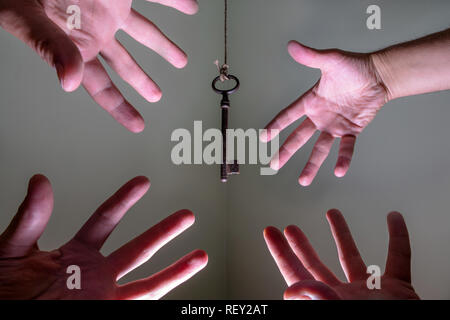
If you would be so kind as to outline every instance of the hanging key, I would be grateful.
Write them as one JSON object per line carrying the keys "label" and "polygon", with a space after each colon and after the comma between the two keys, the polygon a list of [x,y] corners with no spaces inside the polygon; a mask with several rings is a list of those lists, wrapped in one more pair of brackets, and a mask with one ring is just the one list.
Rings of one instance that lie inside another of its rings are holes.
{"label": "hanging key", "polygon": [[226,75],[227,79],[235,81],[236,83],[234,87],[230,89],[224,90],[217,88],[218,81],[223,82],[221,76],[216,77],[212,83],[212,87],[215,92],[222,95],[222,99],[220,103],[222,118],[222,161],[220,173],[221,181],[223,182],[227,182],[230,175],[234,175],[239,174],[239,165],[237,160],[234,160],[232,164],[228,163],[227,158],[228,153],[227,148],[227,135],[228,123],[230,104],[229,95],[233,94],[239,89],[240,85],[238,78],[232,75]]}

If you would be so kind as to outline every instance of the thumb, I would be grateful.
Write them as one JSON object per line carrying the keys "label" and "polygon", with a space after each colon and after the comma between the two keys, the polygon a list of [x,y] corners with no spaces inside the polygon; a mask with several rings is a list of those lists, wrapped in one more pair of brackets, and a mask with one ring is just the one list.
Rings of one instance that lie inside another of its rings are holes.
{"label": "thumb", "polygon": [[294,60],[299,63],[312,68],[324,69],[328,66],[335,60],[336,56],[336,50],[319,50],[308,47],[303,45],[296,41],[290,41],[288,45],[288,51]]}
{"label": "thumb", "polygon": [[76,90],[80,85],[82,81],[84,64],[80,53],[77,47],[67,34],[48,18],[42,8],[35,6],[27,7],[25,12],[22,7],[16,8],[14,6],[0,12],[1,25],[9,32],[23,41],[30,47],[36,51],[49,65],[55,68],[62,87],[65,91],[70,92]]}
{"label": "thumb", "polygon": [[35,246],[37,241],[44,231],[53,209],[53,194],[51,185],[48,179],[42,175],[35,175],[30,179],[28,189],[27,196],[19,208],[17,213],[3,234],[0,235],[0,256],[9,258],[14,257],[20,257],[24,256]]}
{"label": "thumb", "polygon": [[341,299],[338,295],[332,288],[321,282],[313,280],[305,280],[296,283],[287,289],[284,294],[284,299],[287,300],[339,300]]}

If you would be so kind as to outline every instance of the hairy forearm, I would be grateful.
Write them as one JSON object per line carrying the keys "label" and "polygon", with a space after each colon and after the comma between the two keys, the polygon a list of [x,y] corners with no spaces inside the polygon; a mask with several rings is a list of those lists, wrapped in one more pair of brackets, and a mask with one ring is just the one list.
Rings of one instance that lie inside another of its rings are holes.
{"label": "hairy forearm", "polygon": [[386,87],[390,99],[395,99],[401,97],[450,89],[450,29],[427,36],[423,38],[393,46],[371,54],[371,59],[377,71],[379,76]]}

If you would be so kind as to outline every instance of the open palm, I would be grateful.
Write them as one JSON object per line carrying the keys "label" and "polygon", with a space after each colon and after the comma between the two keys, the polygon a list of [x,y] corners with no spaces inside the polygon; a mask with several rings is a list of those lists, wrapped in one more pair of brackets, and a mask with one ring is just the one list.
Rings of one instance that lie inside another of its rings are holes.
{"label": "open palm", "polygon": [[[99,54],[115,72],[149,102],[159,101],[162,95],[160,88],[141,68],[125,48],[115,37],[117,31],[122,30],[139,42],[158,53],[177,68],[183,68],[187,63],[187,56],[150,21],[131,8],[132,0],[111,1],[107,0],[80,0],[75,2],[66,0],[5,0],[0,2],[0,25],[11,33],[24,41],[52,66],[56,68],[63,90],[73,91],[81,84],[98,104],[108,112],[120,123],[133,132],[141,132],[145,127],[144,121],[138,111],[129,104],[113,83],[98,58]],[[199,9],[196,0],[146,0],[173,7],[187,14],[193,14]],[[80,8],[81,28],[69,28],[67,24],[70,15],[66,12],[70,6],[76,4]]]}
{"label": "open palm", "polygon": [[270,164],[275,171],[281,169],[289,160],[314,134],[318,129],[321,133],[315,145],[309,160],[299,178],[299,183],[304,186],[310,185],[329,153],[336,138],[341,138],[339,156],[335,171],[336,176],[341,177],[345,175],[350,165],[356,138],[369,123],[373,120],[377,113],[387,101],[387,91],[378,76],[369,55],[346,52],[334,49],[320,51],[306,47],[296,42],[291,42],[288,48],[291,55],[298,63],[314,68],[320,68],[322,72],[322,77],[313,87],[292,104],[278,114],[267,126],[261,137],[262,141],[267,142],[274,138],[276,134],[304,116],[307,118],[292,132]]}
{"label": "open palm", "polygon": [[348,281],[342,282],[321,262],[317,254],[302,231],[297,226],[290,226],[285,229],[284,235],[277,229],[273,227],[265,228],[264,235],[267,245],[277,265],[289,287],[284,294],[285,299],[309,299],[332,300],[332,299],[367,300],[381,299],[385,300],[398,299],[404,300],[409,299],[419,299],[411,284],[411,270],[410,261],[411,253],[407,228],[403,218],[401,214],[394,212],[388,215],[388,226],[390,238],[388,256],[384,275],[380,279],[381,289],[369,289],[367,283],[368,277],[367,268],[362,259],[342,214],[337,210],[329,210],[327,216],[338,250],[340,262]]}
{"label": "open palm", "polygon": [[[97,210],[74,237],[66,244],[56,250],[49,252],[38,250],[37,241],[43,232],[50,217],[53,207],[53,193],[50,183],[44,176],[36,175],[30,181],[28,194],[10,225],[0,237],[0,299],[102,299],[159,299],[174,288],[187,280],[206,266],[208,257],[204,251],[198,250],[192,252],[160,272],[148,278],[122,285],[116,284],[119,279],[151,258],[160,248],[180,234],[194,223],[194,215],[189,210],[182,210],[170,216],[141,235],[105,257],[99,251],[110,234],[128,210],[145,194],[149,187],[149,181],[144,177],[138,177],[128,182],[103,204]],[[69,287],[72,266],[78,267],[80,272],[80,288]]]}

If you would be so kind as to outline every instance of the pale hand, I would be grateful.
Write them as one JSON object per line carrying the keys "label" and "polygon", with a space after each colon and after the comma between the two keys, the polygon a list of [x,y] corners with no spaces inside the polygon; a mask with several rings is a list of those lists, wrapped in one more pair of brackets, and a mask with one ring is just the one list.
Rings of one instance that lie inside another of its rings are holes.
{"label": "pale hand", "polygon": [[326,215],[338,250],[340,262],[348,282],[342,282],[322,263],[317,254],[302,231],[297,226],[290,226],[286,228],[283,235],[278,229],[271,227],[265,228],[264,235],[268,247],[289,288],[285,291],[284,298],[290,300],[335,300],[339,299],[360,300],[388,300],[395,299],[402,300],[419,298],[411,284],[411,267],[410,263],[411,253],[407,227],[401,214],[395,212],[388,214],[389,244],[389,249],[385,272],[380,279],[381,289],[369,289],[367,282],[369,275],[365,264],[362,259],[342,214],[337,210],[330,210]]}
{"label": "pale hand", "polygon": [[278,114],[266,127],[267,131],[261,135],[261,141],[266,142],[271,140],[281,131],[304,116],[307,118],[293,131],[272,160],[271,165],[272,169],[277,170],[281,169],[288,161],[314,134],[318,129],[321,133],[314,147],[309,160],[299,178],[299,183],[304,186],[310,185],[329,153],[336,138],[341,138],[339,155],[335,170],[335,175],[342,178],[348,171],[353,154],[356,138],[373,119],[381,108],[388,100],[388,94],[376,71],[369,54],[360,54],[341,51],[336,49],[324,50],[317,50],[306,47],[296,42],[290,42],[288,49],[292,57],[299,63],[314,68],[321,68],[322,78],[307,92],[292,104]]}
{"label": "pale hand", "polygon": [[[163,246],[193,224],[195,219],[193,213],[187,210],[180,211],[170,216],[141,235],[105,257],[99,251],[110,234],[125,214],[146,192],[150,185],[146,177],[138,177],[130,181],[118,190],[114,195],[101,205],[75,236],[66,244],[56,250],[49,252],[38,250],[37,241],[43,232],[50,217],[53,207],[53,195],[50,183],[44,176],[36,175],[30,180],[28,194],[10,225],[0,237],[0,299],[154,299],[158,299],[191,277],[205,267],[208,259],[206,253],[200,250],[194,251],[167,268],[145,279],[121,285],[116,284],[119,279],[148,260]],[[80,267],[80,290],[68,287],[68,268],[73,265]]]}
{"label": "pale hand", "polygon": [[[142,44],[155,51],[177,68],[183,68],[187,63],[187,56],[150,21],[131,8],[132,0],[113,1],[109,0],[80,0],[76,1],[60,0],[2,0],[0,4],[0,26],[22,40],[39,54],[51,66],[55,67],[63,89],[67,91],[73,91],[81,84],[98,104],[131,132],[141,132],[145,125],[142,117],[134,107],[130,105],[112,82],[105,69],[98,58],[99,54],[115,72],[149,102],[159,101],[162,95],[160,88],[156,84],[141,68],[126,49],[115,37],[117,31],[122,30]],[[195,14],[199,8],[196,0],[146,0],[175,8],[187,14]],[[68,21],[71,15],[67,12],[70,5],[77,5],[80,10],[80,29],[76,28],[69,30]]]}

